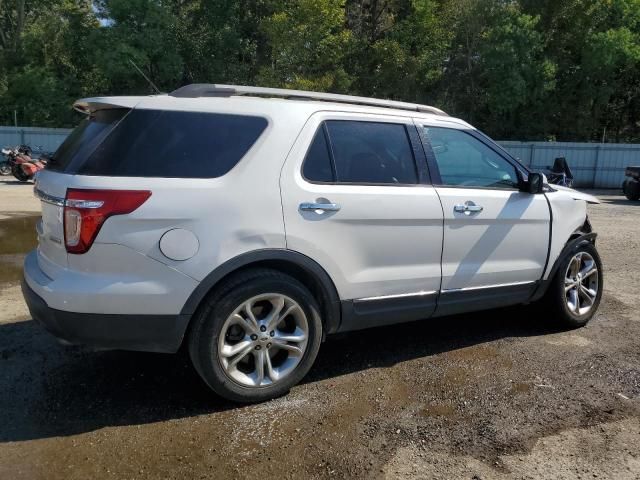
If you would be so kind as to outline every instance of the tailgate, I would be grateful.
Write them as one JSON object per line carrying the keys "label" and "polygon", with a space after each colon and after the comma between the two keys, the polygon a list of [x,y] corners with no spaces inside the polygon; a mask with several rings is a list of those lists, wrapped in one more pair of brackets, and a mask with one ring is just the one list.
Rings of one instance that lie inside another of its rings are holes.
{"label": "tailgate", "polygon": [[63,217],[63,206],[70,175],[49,171],[45,169],[38,174],[35,190],[36,195],[41,201],[42,219],[37,227],[38,239],[39,263],[43,272],[54,279],[56,267],[67,267],[67,254],[64,244]]}

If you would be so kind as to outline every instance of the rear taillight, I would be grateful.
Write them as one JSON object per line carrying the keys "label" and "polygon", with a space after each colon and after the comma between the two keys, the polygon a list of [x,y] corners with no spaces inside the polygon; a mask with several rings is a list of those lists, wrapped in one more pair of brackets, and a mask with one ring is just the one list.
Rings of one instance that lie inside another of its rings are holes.
{"label": "rear taillight", "polygon": [[151,191],[125,190],[68,189],[65,201],[64,212],[64,229],[65,245],[67,252],[77,254],[85,253],[89,250],[99,232],[102,225],[110,216],[128,214],[134,211],[144,203],[151,195]]}

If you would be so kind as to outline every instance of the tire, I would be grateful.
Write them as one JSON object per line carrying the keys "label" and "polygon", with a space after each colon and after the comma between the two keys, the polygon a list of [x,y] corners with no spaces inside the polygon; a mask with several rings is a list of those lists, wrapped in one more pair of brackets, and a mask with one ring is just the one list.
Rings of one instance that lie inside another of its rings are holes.
{"label": "tire", "polygon": [[640,200],[640,193],[629,193],[631,192],[625,194],[625,195],[628,200],[635,201]]}
{"label": "tire", "polygon": [[[542,303],[554,314],[554,320],[564,326],[571,328],[578,328],[587,324],[595,314],[600,304],[603,288],[602,264],[598,252],[592,243],[586,241],[579,244],[562,260],[556,273],[549,286]],[[585,276],[576,277],[574,274],[578,270]],[[588,290],[584,292],[579,286],[578,282]],[[578,258],[581,262],[580,267],[576,269]],[[583,274],[593,271],[589,276]],[[592,263],[591,267],[587,268],[587,265]],[[595,296],[591,294],[595,291]]]}
{"label": "tire", "polygon": [[628,200],[635,201],[640,200],[640,182],[635,180],[629,179],[624,181],[623,186],[623,192]]}
{"label": "tire", "polygon": [[4,161],[2,162],[0,162],[0,175],[5,176],[10,175],[11,173],[11,168],[8,162]]}
{"label": "tire", "polygon": [[25,174],[22,170],[19,165],[14,165],[12,168],[12,172],[15,178],[22,182],[26,182],[29,180],[29,176]]}
{"label": "tire", "polygon": [[[208,296],[195,315],[189,334],[188,342],[189,354],[195,368],[207,385],[217,394],[232,401],[246,403],[259,402],[284,395],[307,374],[316,358],[322,338],[322,325],[318,303],[308,290],[294,278],[274,270],[258,269],[240,273],[227,279]],[[269,318],[280,303],[282,317],[270,326],[268,330],[258,330],[267,325]],[[252,321],[247,311],[247,304],[256,321]],[[259,362],[263,364],[261,380]],[[237,355],[229,353],[241,348]]]}

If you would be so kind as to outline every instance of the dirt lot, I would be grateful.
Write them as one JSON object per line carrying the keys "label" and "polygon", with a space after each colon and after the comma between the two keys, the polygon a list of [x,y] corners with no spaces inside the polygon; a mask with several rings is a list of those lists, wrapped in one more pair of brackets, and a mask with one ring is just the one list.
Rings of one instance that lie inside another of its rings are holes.
{"label": "dirt lot", "polygon": [[0,479],[170,478],[322,478],[326,477],[508,479],[513,478],[640,478],[640,317],[635,300],[640,283],[640,203],[634,204],[611,192],[601,194],[604,204],[589,208],[606,269],[604,299],[599,313],[586,329],[558,331],[546,314],[520,308],[422,322],[336,337],[326,342],[309,377],[286,397],[256,406],[237,407],[210,394],[182,356],[120,352],[97,352],[60,345],[30,319],[17,285],[22,254],[34,244],[32,212],[39,209],[29,186],[0,181],[0,344]]}

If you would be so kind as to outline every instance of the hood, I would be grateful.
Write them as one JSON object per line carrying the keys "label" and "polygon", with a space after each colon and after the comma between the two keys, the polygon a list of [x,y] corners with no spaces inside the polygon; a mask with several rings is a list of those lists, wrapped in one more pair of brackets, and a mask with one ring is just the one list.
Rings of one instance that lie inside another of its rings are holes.
{"label": "hood", "polygon": [[566,187],[557,185],[550,185],[551,189],[563,192],[571,197],[575,200],[582,200],[588,203],[593,204],[597,204],[601,203],[599,199],[595,196]]}

